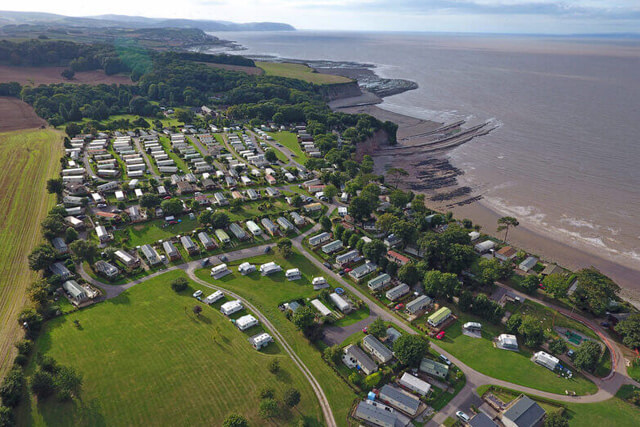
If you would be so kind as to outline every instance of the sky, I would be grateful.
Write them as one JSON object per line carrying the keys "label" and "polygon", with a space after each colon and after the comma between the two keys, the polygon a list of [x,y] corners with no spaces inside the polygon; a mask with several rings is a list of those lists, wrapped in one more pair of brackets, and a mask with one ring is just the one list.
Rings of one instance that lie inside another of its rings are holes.
{"label": "sky", "polygon": [[55,13],[72,16],[87,16],[103,14],[117,14],[153,17],[225,20],[236,22],[260,22],[264,21],[289,23],[299,29],[377,31],[411,31],[561,34],[582,33],[640,33],[640,0],[181,0],[177,2],[158,0],[65,0],[61,1],[41,0],[22,0],[9,5],[0,5],[3,10],[35,11]]}

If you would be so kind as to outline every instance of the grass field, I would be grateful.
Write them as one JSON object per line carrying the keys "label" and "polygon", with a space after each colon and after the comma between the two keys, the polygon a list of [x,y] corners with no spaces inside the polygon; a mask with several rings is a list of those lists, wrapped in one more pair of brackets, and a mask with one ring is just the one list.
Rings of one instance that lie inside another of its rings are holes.
{"label": "grass field", "polygon": [[152,243],[161,239],[165,239],[180,234],[191,231],[198,226],[197,220],[190,220],[185,215],[180,223],[163,227],[164,220],[159,219],[129,226],[115,232],[114,236],[116,241],[121,241],[123,237],[129,237],[127,244],[131,247]]}
{"label": "grass field", "polygon": [[[603,402],[583,404],[577,403],[570,403],[539,400],[534,396],[529,396],[540,404],[547,413],[559,410],[561,405],[566,408],[565,414],[569,420],[569,425],[579,427],[597,427],[606,425],[628,427],[637,426],[640,422],[640,409],[625,401],[621,398],[626,390],[627,386],[623,386],[616,396]],[[521,394],[516,391],[505,389],[501,389],[492,391],[504,401],[509,401]],[[489,388],[489,386],[483,386],[478,388],[477,392],[481,395],[485,393]]]}
{"label": "grass field", "polygon": [[[580,395],[596,393],[597,389],[596,385],[579,374],[574,374],[573,379],[566,379],[558,376],[549,370],[529,360],[532,355],[530,351],[521,348],[519,352],[515,352],[499,349],[493,346],[492,339],[503,332],[495,326],[473,316],[462,314],[458,321],[446,330],[446,336],[442,341],[437,341],[438,345],[458,358],[472,368],[492,377],[544,391],[561,394],[565,394],[565,390],[571,390]],[[461,325],[468,321],[481,322],[483,326],[482,339],[472,338],[461,333]]]}
{"label": "grass field", "polygon": [[[274,260],[284,269],[296,267],[300,269],[304,277],[301,281],[289,282],[284,278],[284,274],[271,278],[264,278],[257,274],[242,276],[236,272],[219,280],[212,280],[207,270],[197,270],[197,276],[203,280],[233,291],[244,297],[257,307],[275,326],[283,335],[294,350],[312,372],[321,385],[329,401],[339,425],[347,425],[347,416],[351,402],[356,396],[322,359],[319,351],[311,345],[278,308],[279,304],[296,299],[305,299],[315,293],[310,285],[310,278],[320,273],[315,266],[299,253],[295,252],[289,259],[285,260],[276,254],[262,256],[228,263],[231,267],[246,261],[257,264]],[[331,285],[336,285],[331,278],[327,278]]]}
{"label": "grass field", "polygon": [[284,146],[293,152],[297,157],[298,162],[304,164],[309,158],[303,150],[298,142],[296,134],[289,132],[268,132],[269,135],[273,137],[276,141]]}
{"label": "grass field", "polygon": [[[140,284],[118,297],[95,306],[51,321],[37,342],[37,350],[52,356],[61,364],[72,366],[82,374],[84,379],[81,399],[68,403],[60,403],[54,398],[20,407],[20,425],[189,425],[220,425],[225,416],[232,412],[242,413],[254,426],[266,423],[257,414],[259,399],[256,394],[264,387],[274,388],[278,399],[288,387],[296,387],[302,394],[301,403],[281,419],[274,420],[275,425],[295,425],[302,414],[313,425],[318,425],[323,416],[311,387],[300,371],[276,342],[261,352],[254,351],[246,339],[259,331],[260,327],[255,327],[244,333],[238,330],[215,308],[206,306],[198,319],[192,311],[195,301],[191,296],[194,285],[177,295],[169,286],[171,280],[185,273],[174,271]],[[267,364],[275,358],[280,361],[282,372],[274,376],[267,371]],[[80,327],[74,326],[75,319],[79,321]]]}
{"label": "grass field", "polygon": [[33,129],[0,133],[0,215],[0,278],[0,358],[0,378],[11,365],[14,354],[13,344],[21,333],[16,317],[25,302],[25,287],[38,276],[29,270],[27,256],[31,250],[41,239],[40,223],[48,211],[55,203],[55,198],[46,193],[46,180],[57,176],[60,165],[58,161],[62,147],[62,135],[54,130]]}
{"label": "grass field", "polygon": [[303,64],[286,63],[256,62],[257,66],[264,70],[266,75],[271,75],[302,80],[310,83],[322,85],[327,84],[335,84],[352,82],[352,80],[345,77],[333,75],[317,73],[311,68]]}

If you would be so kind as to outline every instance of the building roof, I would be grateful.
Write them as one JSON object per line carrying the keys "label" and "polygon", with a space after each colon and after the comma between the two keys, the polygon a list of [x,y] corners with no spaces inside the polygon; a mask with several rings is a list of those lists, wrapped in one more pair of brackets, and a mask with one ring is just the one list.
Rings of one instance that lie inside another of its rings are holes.
{"label": "building roof", "polygon": [[480,412],[473,416],[467,424],[471,427],[498,427],[498,425],[488,416],[484,412]]}
{"label": "building roof", "polygon": [[392,250],[387,251],[387,256],[397,260],[404,264],[405,264],[411,261],[408,257],[397,252]]}
{"label": "building roof", "polygon": [[426,295],[422,295],[407,303],[406,309],[412,312],[414,308],[419,309],[424,305],[429,305],[432,303],[432,299]]}
{"label": "building roof", "polygon": [[393,404],[395,402],[402,404],[403,408],[405,407],[410,409],[412,413],[416,413],[420,405],[420,401],[417,397],[403,392],[399,389],[388,384],[385,384],[380,390],[380,397],[384,400],[386,400]]}
{"label": "building roof", "polygon": [[449,367],[446,365],[427,358],[423,358],[420,364],[420,370],[429,373],[433,373],[438,374],[444,377],[448,374]]}
{"label": "building roof", "polygon": [[345,353],[357,361],[358,364],[366,370],[372,372],[377,370],[377,364],[361,349],[357,345],[349,344],[344,350]]}
{"label": "building roof", "polygon": [[509,405],[509,407],[503,412],[502,417],[511,421],[519,427],[534,427],[542,420],[546,413],[542,407],[541,407],[534,401],[526,395],[521,395]]}
{"label": "building roof", "polygon": [[444,319],[451,315],[451,310],[447,307],[442,307],[434,313],[430,316],[429,316],[428,320],[430,323],[437,324],[441,323]]}
{"label": "building roof", "polygon": [[392,358],[393,354],[391,350],[383,344],[375,337],[371,335],[366,335],[363,339],[363,343],[365,343],[371,347],[384,358]]}
{"label": "building roof", "polygon": [[377,266],[374,264],[370,262],[366,262],[366,263],[359,266],[353,269],[350,273],[348,274],[355,278],[359,278],[366,275],[367,274],[376,270]]}
{"label": "building roof", "polygon": [[559,274],[563,273],[563,269],[560,267],[554,264],[550,264],[545,267],[541,274],[546,275],[555,274]]}
{"label": "building roof", "polygon": [[421,391],[426,394],[431,390],[431,386],[428,382],[424,381],[419,378],[412,375],[407,372],[405,372],[402,376],[400,380],[402,385],[408,384],[412,387]]}
{"label": "building roof", "polygon": [[504,246],[496,252],[497,255],[501,255],[508,258],[513,257],[517,254],[517,250],[510,246]]}
{"label": "building roof", "polygon": [[356,408],[355,416],[368,421],[374,422],[378,425],[391,426],[398,426],[403,425],[395,414],[365,401],[361,401]]}

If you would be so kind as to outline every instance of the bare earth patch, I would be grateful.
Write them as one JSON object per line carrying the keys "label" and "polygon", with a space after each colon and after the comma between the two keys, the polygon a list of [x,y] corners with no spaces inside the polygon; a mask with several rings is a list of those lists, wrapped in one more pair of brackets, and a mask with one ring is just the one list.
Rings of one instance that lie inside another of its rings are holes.
{"label": "bare earth patch", "polygon": [[133,83],[128,76],[120,75],[115,75],[107,76],[103,71],[99,70],[81,72],[77,72],[72,80],[65,79],[61,76],[61,72],[66,68],[62,67],[17,67],[0,65],[0,82],[17,82],[23,85],[27,84],[34,85],[60,83],[87,84],[131,84]]}
{"label": "bare earth patch", "polygon": [[37,116],[33,108],[28,104],[16,98],[8,97],[0,97],[0,132],[12,131],[17,130],[33,128],[38,128],[46,125],[46,121],[43,119]]}

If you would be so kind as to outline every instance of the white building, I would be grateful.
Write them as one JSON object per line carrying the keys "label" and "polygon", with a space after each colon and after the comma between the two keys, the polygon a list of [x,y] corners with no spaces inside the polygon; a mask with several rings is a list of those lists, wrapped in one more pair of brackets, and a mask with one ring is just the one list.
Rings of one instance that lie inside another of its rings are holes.
{"label": "white building", "polygon": [[351,309],[351,305],[339,295],[338,294],[334,292],[329,295],[329,297],[339,310],[344,313],[348,313]]}
{"label": "white building", "polygon": [[560,362],[559,359],[543,351],[538,351],[540,352],[535,353],[533,358],[534,362],[549,369],[549,370],[554,371]]}
{"label": "white building", "polygon": [[318,299],[315,299],[311,301],[312,306],[317,310],[324,316],[328,316],[331,315],[332,311],[328,308]]}
{"label": "white building", "polygon": [[217,291],[212,294],[208,296],[204,299],[204,302],[209,305],[213,304],[225,296],[224,295],[221,291]]}
{"label": "white building", "polygon": [[431,388],[430,384],[408,373],[404,373],[400,379],[399,384],[406,388],[419,394],[423,396],[427,396]]}
{"label": "white building", "polygon": [[266,276],[282,271],[282,269],[279,265],[274,262],[270,262],[268,263],[262,264],[259,269],[262,276]]}
{"label": "white building", "polygon": [[240,264],[238,268],[239,273],[243,275],[246,275],[256,271],[257,270],[255,265],[253,265],[248,262],[243,262],[245,263]]}
{"label": "white building", "polygon": [[285,276],[289,281],[293,281],[298,280],[302,277],[300,270],[298,268],[295,268],[287,270],[286,269]]}
{"label": "white building", "polygon": [[259,350],[266,346],[270,343],[274,341],[272,337],[267,333],[260,333],[248,339],[253,347],[257,350]]}
{"label": "white building", "polygon": [[517,339],[515,335],[506,334],[502,334],[497,338],[499,348],[509,350],[518,350],[518,346]]}
{"label": "white building", "polygon": [[211,276],[215,279],[219,279],[231,273],[226,264],[223,263],[218,265],[211,268]]}
{"label": "white building", "polygon": [[314,290],[318,290],[323,289],[329,287],[329,285],[327,281],[324,277],[317,277],[313,278],[312,283]]}
{"label": "white building", "polygon": [[223,304],[222,305],[220,309],[223,314],[228,316],[242,310],[244,308],[240,300],[233,300],[227,302]]}
{"label": "white building", "polygon": [[249,314],[241,317],[237,319],[235,323],[238,328],[242,331],[243,331],[252,327],[256,325],[258,325],[259,321],[253,316]]}

